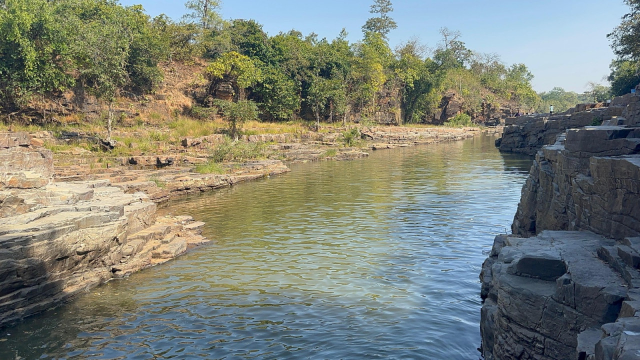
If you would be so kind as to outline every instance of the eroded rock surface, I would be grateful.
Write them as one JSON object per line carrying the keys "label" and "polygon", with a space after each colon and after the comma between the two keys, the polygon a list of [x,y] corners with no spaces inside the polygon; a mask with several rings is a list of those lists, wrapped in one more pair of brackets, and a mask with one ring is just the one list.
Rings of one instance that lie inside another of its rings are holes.
{"label": "eroded rock surface", "polygon": [[[143,192],[126,193],[106,180],[75,182],[51,183],[53,168],[49,151],[17,141],[0,148],[0,158],[6,159],[3,169],[11,169],[12,176],[28,175],[29,187],[23,183],[5,182],[0,191],[0,326],[45,310],[87,289],[114,278],[125,276],[140,269],[163,262],[183,253],[190,247],[207,242],[200,234],[203,223],[196,223],[190,216],[156,218],[156,204]],[[11,157],[17,153],[34,155],[38,161],[23,162],[24,157]],[[3,172],[4,179],[9,176]]]}
{"label": "eroded rock surface", "polygon": [[[561,134],[544,130],[535,133],[540,136],[526,145],[531,149],[554,138],[554,142],[538,151],[529,176],[522,190],[522,197],[512,225],[512,235],[496,236],[490,256],[485,262],[481,273],[483,306],[481,316],[482,350],[486,359],[532,359],[551,360],[572,359],[587,360],[640,359],[640,126],[640,96],[627,96],[613,101],[614,106],[605,109],[615,109],[627,118],[613,116],[602,125],[570,129]],[[609,110],[594,109],[563,116],[569,120],[574,116]],[[547,119],[539,124],[550,126]]]}
{"label": "eroded rock surface", "polygon": [[501,139],[496,140],[496,145],[500,151],[535,155],[543,146],[555,143],[557,136],[567,130],[589,126],[607,121],[614,125],[627,125],[631,122],[622,116],[627,113],[627,102],[632,101],[633,106],[638,103],[639,97],[630,97],[623,101],[619,101],[608,107],[591,107],[597,104],[583,104],[562,114],[552,115],[539,114],[523,116],[515,118],[507,118]]}

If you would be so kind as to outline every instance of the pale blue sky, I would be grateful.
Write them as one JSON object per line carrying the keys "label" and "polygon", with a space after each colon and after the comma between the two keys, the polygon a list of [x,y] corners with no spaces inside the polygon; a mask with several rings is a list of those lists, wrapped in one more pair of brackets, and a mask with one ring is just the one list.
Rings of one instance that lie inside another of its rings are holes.
{"label": "pale blue sky", "polygon": [[[536,91],[548,91],[557,85],[571,91],[583,92],[588,81],[607,83],[603,79],[609,72],[609,65],[614,56],[610,48],[606,35],[620,23],[620,19],[628,10],[621,0],[392,0],[395,10],[391,15],[399,27],[388,35],[392,48],[414,36],[433,49],[440,41],[439,28],[444,27],[462,32],[462,39],[471,50],[486,53],[497,53],[506,64],[525,63],[534,75],[533,85]],[[350,41],[358,41],[362,36],[361,27],[371,15],[368,11],[374,0],[223,0],[220,12],[224,19],[253,19],[263,25],[263,29],[270,35],[295,29],[306,35],[312,32],[329,39],[335,38],[343,27],[347,29]],[[153,16],[163,13],[178,21],[186,11],[182,0],[120,0],[123,5],[142,4],[148,13]]]}

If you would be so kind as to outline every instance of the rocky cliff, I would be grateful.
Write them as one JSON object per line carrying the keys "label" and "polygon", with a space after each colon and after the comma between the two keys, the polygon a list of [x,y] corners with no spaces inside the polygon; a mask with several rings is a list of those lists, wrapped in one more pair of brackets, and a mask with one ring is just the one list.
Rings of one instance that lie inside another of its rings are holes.
{"label": "rocky cliff", "polygon": [[[518,151],[532,151],[544,142],[554,142],[538,152],[523,190],[521,200],[512,227],[513,234],[497,236],[490,256],[484,263],[481,275],[483,304],[481,318],[482,348],[485,359],[640,359],[640,208],[640,134],[639,97],[628,96],[617,100],[609,108],[580,111],[565,115],[558,119],[515,119],[521,122],[520,129],[530,126],[524,141],[519,142]],[[588,123],[589,116],[602,116],[604,125],[568,130],[562,134],[557,129],[570,124]]]}
{"label": "rocky cliff", "polygon": [[188,247],[207,242],[199,233],[204,224],[195,222],[189,217],[156,217],[156,205],[143,193],[126,193],[120,188],[111,186],[108,180],[76,182],[52,183],[53,171],[52,155],[48,150],[38,147],[39,143],[23,133],[0,133],[0,326],[47,309],[85,290],[114,278],[125,276],[140,269],[166,261],[186,251]]}

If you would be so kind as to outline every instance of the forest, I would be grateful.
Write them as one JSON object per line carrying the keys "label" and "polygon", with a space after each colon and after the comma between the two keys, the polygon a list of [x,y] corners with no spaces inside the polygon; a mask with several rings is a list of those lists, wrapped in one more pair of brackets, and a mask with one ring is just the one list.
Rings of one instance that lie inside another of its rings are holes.
{"label": "forest", "polygon": [[[196,76],[201,86],[191,94],[198,104],[181,110],[184,115],[206,118],[211,112],[239,120],[253,118],[274,122],[301,119],[326,122],[371,121],[390,123],[440,123],[451,120],[451,114],[442,110],[454,99],[459,120],[465,123],[480,122],[517,112],[545,112],[553,102],[559,112],[580,102],[607,100],[610,89],[596,83],[583,95],[557,88],[539,95],[531,88],[532,75],[525,64],[504,64],[496,54],[484,54],[467,48],[459,32],[445,28],[440,29],[441,42],[431,51],[417,40],[410,39],[392,50],[387,40],[388,34],[397,26],[392,17],[393,7],[390,0],[374,0],[370,10],[372,17],[362,26],[362,40],[350,43],[344,30],[331,40],[293,30],[269,36],[255,20],[223,20],[219,15],[220,4],[214,0],[188,0],[185,5],[191,13],[176,21],[164,15],[150,18],[141,6],[123,6],[114,0],[0,0],[0,110],[1,114],[38,113],[36,103],[57,98],[70,91],[77,96],[91,95],[110,110],[123,98],[155,93],[166,75],[160,64],[205,62],[206,68]],[[638,82],[636,59],[628,56],[627,39],[623,24],[609,35],[620,57],[613,62],[611,79],[614,96],[628,91],[629,84]],[[638,0],[626,0],[634,9],[631,17],[637,17]]]}

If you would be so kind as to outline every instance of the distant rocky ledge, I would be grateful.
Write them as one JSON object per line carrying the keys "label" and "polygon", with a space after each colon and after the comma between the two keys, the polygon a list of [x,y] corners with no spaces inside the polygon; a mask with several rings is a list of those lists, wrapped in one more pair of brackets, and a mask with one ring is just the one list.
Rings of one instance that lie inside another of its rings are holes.
{"label": "distant rocky ledge", "polygon": [[[490,256],[485,262],[481,273],[483,306],[481,316],[482,349],[485,359],[596,360],[640,359],[640,96],[628,95],[614,100],[610,107],[582,106],[557,117],[519,117],[505,128],[502,140],[497,143],[501,150],[537,154],[524,188],[512,227],[512,235],[496,236]],[[603,126],[575,127],[589,124],[603,121]]]}

